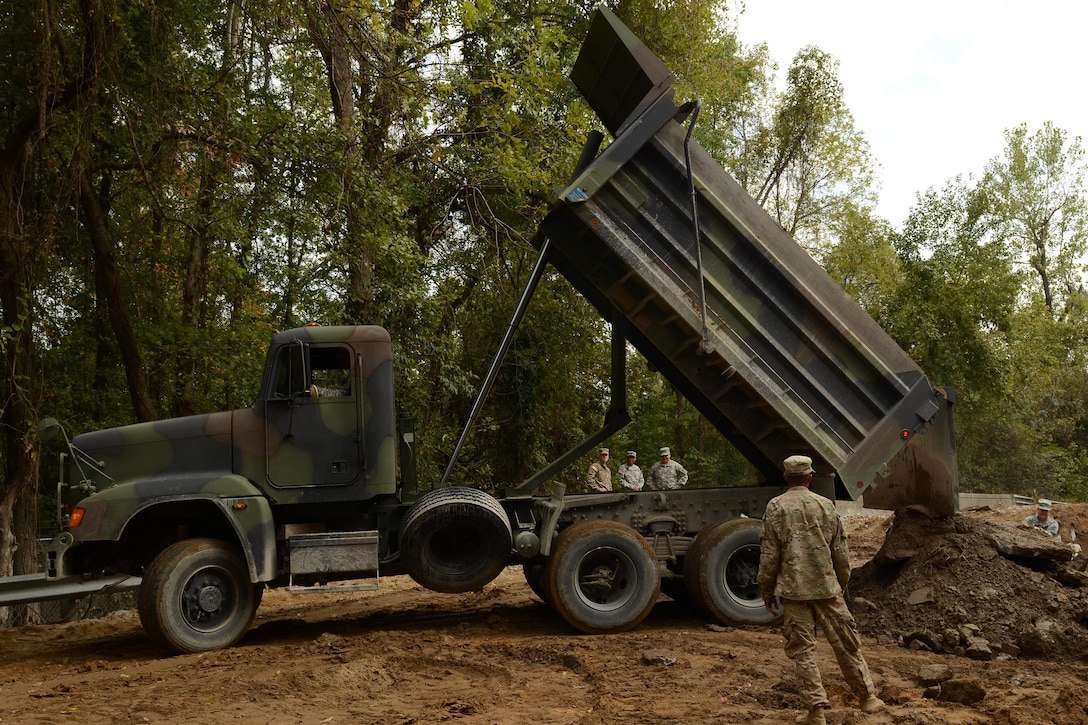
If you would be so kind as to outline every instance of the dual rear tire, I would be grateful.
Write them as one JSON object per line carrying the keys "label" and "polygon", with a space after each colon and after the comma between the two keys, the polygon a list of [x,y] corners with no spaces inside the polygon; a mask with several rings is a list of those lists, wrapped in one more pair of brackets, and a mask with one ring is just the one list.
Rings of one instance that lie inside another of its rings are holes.
{"label": "dual rear tire", "polygon": [[647,617],[659,595],[659,578],[655,554],[645,539],[631,528],[613,521],[594,520],[576,523],[565,529],[557,536],[543,572],[545,599],[568,624],[585,633],[598,634],[621,632],[635,627]]}
{"label": "dual rear tire", "polygon": [[701,610],[721,623],[730,625],[767,624],[774,622],[777,618],[765,608],[757,580],[760,558],[760,539],[761,521],[737,517],[719,522],[699,532],[687,553],[684,564],[684,579],[691,597]]}
{"label": "dual rear tire", "polygon": [[[573,524],[557,536],[550,555],[542,565],[530,569],[526,563],[526,577],[535,591],[569,624],[581,632],[595,634],[622,632],[637,626],[649,615],[661,592],[661,581],[655,553],[644,537],[625,525],[613,521],[595,520]],[[702,611],[719,622],[730,625],[769,624],[777,619],[764,606],[757,580],[760,552],[760,524],[758,520],[740,518],[723,521],[706,528],[697,535],[685,558],[683,583],[690,598]],[[670,579],[670,585],[680,585],[682,580]],[[673,597],[682,596],[674,587]]]}

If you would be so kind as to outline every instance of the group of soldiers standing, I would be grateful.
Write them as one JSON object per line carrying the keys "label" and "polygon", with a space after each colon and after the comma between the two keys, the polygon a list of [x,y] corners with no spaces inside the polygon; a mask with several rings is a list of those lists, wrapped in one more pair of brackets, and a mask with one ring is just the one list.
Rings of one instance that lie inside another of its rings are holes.
{"label": "group of soldiers standing", "polygon": [[[660,460],[652,465],[646,477],[637,463],[637,453],[631,449],[626,452],[625,462],[619,466],[616,477],[622,488],[637,491],[645,489],[656,490],[675,490],[683,487],[688,482],[688,472],[680,463],[672,459],[670,447],[660,447],[659,452]],[[587,483],[592,492],[613,492],[612,473],[609,464],[609,448],[599,448],[598,460],[590,465],[587,474]]]}

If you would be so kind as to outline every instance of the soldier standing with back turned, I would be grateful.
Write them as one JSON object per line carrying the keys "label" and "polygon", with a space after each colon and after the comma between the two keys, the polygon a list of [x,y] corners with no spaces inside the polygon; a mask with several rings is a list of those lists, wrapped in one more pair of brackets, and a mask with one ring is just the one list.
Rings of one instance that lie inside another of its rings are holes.
{"label": "soldier standing with back turned", "polygon": [[791,456],[783,462],[787,491],[768,502],[764,515],[761,538],[761,555],[758,580],[765,606],[774,614],[778,613],[777,597],[781,597],[786,654],[796,663],[802,682],[802,694],[809,710],[795,722],[819,725],[826,723],[824,712],[829,704],[817,664],[815,630],[817,624],[829,641],[845,678],[859,698],[861,711],[868,713],[879,712],[885,705],[878,697],[866,663],[860,652],[860,642],[855,621],[844,600],[843,593],[850,577],[849,556],[843,527],[832,501],[809,490],[813,472],[811,458],[804,456]]}

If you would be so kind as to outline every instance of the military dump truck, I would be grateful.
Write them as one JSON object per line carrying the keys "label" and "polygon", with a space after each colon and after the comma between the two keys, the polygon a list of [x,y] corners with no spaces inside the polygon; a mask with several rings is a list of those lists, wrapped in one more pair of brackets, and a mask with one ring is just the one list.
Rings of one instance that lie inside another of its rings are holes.
{"label": "military dump truck", "polygon": [[[675,104],[671,72],[607,10],[598,10],[571,76],[614,140],[601,152],[602,135],[589,140],[571,182],[558,194],[535,239],[540,255],[441,481],[416,482],[414,424],[396,409],[393,342],[381,326],[307,327],[280,332],[271,342],[258,401],[250,408],[84,433],[71,440],[62,462],[65,529],[50,543],[46,573],[0,580],[0,605],[81,596],[92,592],[138,587],[138,613],[148,636],[168,650],[194,652],[233,645],[246,633],[266,587],[286,587],[298,593],[376,589],[381,575],[408,574],[423,587],[443,592],[478,591],[508,566],[520,566],[530,587],[576,630],[588,633],[622,632],[643,622],[662,591],[691,597],[708,615],[728,624],[768,622],[758,588],[759,520],[768,500],[782,491],[781,460],[794,453],[813,457],[819,493],[883,508],[919,502],[947,515],[955,511],[957,490],[951,392],[933,386],[915,364],[692,138],[699,103]],[[612,399],[602,428],[528,480],[496,493],[447,484],[455,461],[545,266],[559,270],[600,313],[612,328]],[[765,482],[757,486],[568,494],[557,474],[626,424],[624,361],[630,343],[750,460]]]}

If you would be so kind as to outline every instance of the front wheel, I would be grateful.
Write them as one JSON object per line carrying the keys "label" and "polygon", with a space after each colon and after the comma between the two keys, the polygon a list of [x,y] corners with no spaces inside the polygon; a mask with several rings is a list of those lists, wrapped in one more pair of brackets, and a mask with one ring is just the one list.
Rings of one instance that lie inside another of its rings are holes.
{"label": "front wheel", "polygon": [[684,577],[693,599],[702,610],[722,623],[734,625],[771,623],[777,618],[765,608],[757,580],[760,558],[760,521],[746,518],[724,520],[707,528],[697,535],[686,557]]}
{"label": "front wheel", "polygon": [[192,539],[175,543],[161,552],[146,569],[139,592],[138,609],[142,625],[151,639],[161,646],[179,653],[195,653],[234,645],[245,633],[253,620],[259,600],[257,588],[250,582],[246,563],[236,548],[216,539]]}
{"label": "front wheel", "polygon": [[612,521],[594,520],[573,524],[558,535],[545,571],[546,600],[567,623],[586,634],[602,634],[626,631],[638,625],[647,617],[659,595],[659,580],[655,554],[643,537],[627,526]]}

